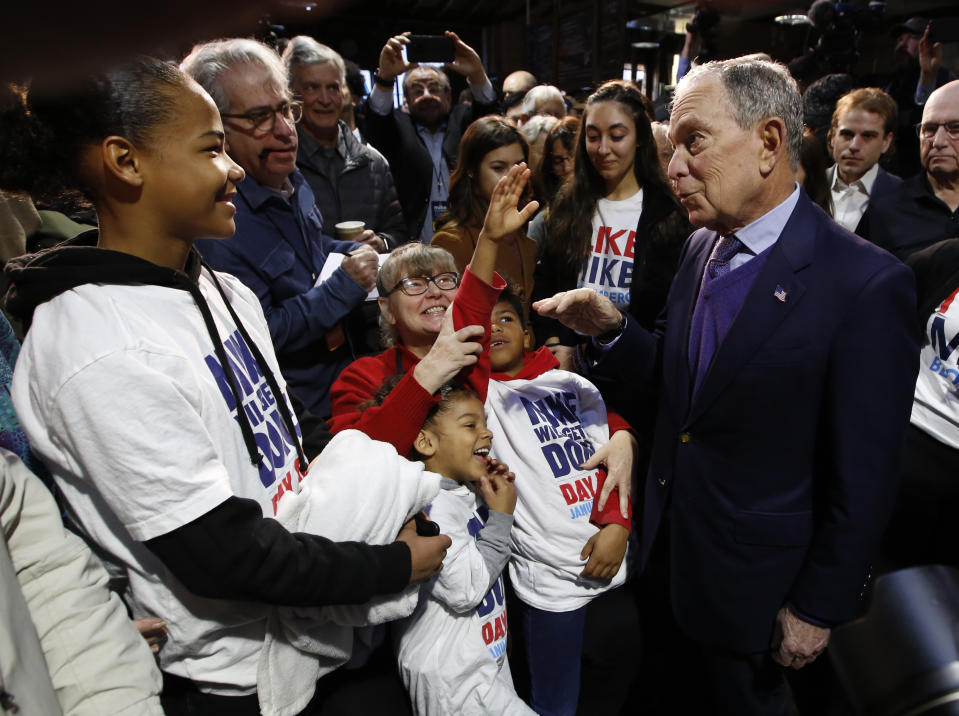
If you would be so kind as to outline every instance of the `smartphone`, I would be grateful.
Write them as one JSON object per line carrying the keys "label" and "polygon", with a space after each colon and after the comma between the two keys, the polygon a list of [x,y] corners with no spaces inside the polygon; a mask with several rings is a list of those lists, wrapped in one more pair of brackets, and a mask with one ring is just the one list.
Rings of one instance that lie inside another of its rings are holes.
{"label": "smartphone", "polygon": [[455,55],[455,45],[453,39],[446,36],[428,35],[411,35],[406,46],[406,54],[408,62],[433,62],[438,63],[453,62]]}
{"label": "smartphone", "polygon": [[934,42],[947,43],[955,42],[959,41],[959,18],[944,18],[931,20],[930,36]]}

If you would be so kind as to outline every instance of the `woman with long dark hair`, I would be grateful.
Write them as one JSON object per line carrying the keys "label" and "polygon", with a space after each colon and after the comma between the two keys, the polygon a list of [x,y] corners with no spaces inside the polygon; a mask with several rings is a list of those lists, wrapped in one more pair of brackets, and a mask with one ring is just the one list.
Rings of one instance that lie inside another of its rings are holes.
{"label": "woman with long dark hair", "polygon": [[[680,249],[690,230],[686,214],[676,201],[659,164],[656,147],[640,90],[631,82],[616,80],[606,82],[588,99],[576,145],[572,177],[561,186],[551,206],[547,224],[547,238],[535,280],[535,297],[546,297],[577,287],[590,287],[606,295],[623,310],[632,313],[644,327],[651,328],[665,300],[678,260]],[[556,348],[562,363],[569,353],[556,346],[579,344],[580,338],[557,323],[539,317],[534,325],[540,340]]]}
{"label": "woman with long dark hair", "polygon": [[[500,178],[506,175],[513,166],[528,161],[528,146],[523,134],[501,116],[487,116],[472,122],[460,141],[457,166],[450,178],[449,209],[439,220],[439,228],[430,245],[445,249],[453,255],[457,271],[462,274],[474,251],[489,205],[492,192]],[[528,299],[532,290],[537,244],[520,229],[501,240],[495,270],[521,287]]]}

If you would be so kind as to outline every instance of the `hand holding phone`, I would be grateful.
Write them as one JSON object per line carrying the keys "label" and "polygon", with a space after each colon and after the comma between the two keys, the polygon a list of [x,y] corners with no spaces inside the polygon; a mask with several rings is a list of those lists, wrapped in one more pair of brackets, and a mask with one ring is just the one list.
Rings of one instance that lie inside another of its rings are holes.
{"label": "hand holding phone", "polygon": [[452,63],[455,58],[455,43],[451,38],[440,35],[411,35],[406,46],[406,56],[409,62]]}

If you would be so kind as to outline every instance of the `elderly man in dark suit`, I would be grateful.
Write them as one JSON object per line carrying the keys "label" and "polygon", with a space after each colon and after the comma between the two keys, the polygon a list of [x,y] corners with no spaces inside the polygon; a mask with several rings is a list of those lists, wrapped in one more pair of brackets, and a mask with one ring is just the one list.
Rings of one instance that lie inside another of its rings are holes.
{"label": "elderly man in dark suit", "polygon": [[[473,96],[473,103],[453,106],[449,79],[443,71],[435,67],[405,62],[401,49],[409,43],[410,32],[391,37],[382,49],[372,91],[367,101],[365,134],[370,143],[385,156],[391,167],[398,196],[411,236],[429,244],[434,232],[434,220],[447,209],[450,173],[455,165],[461,135],[473,120],[497,110],[497,96],[476,52],[452,31],[445,33],[454,43],[455,59],[445,66],[466,77]],[[408,112],[393,107],[394,80],[404,73],[403,87]]]}
{"label": "elderly man in dark suit", "polygon": [[668,173],[693,225],[705,227],[689,237],[656,331],[647,333],[599,294],[581,288],[540,302],[534,308],[594,337],[584,361],[598,373],[618,377],[623,388],[658,383],[661,391],[641,525],[643,564],[656,564],[687,654],[696,656],[677,670],[685,681],[704,685],[675,696],[703,698],[699,713],[776,715],[790,712],[783,667],[802,668],[825,648],[832,627],[856,616],[859,599],[877,543],[895,500],[898,451],[908,422],[918,354],[914,282],[907,269],[891,256],[838,226],[810,201],[794,180],[803,132],[798,89],[783,65],[745,58],[705,64],[687,74],[677,88],[669,130],[676,149]]}

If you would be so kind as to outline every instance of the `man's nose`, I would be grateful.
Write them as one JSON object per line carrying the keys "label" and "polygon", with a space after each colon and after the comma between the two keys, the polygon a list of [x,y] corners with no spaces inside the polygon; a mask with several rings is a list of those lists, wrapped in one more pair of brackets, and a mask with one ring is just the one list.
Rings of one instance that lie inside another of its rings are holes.
{"label": "man's nose", "polygon": [[667,175],[670,180],[675,182],[676,181],[687,173],[685,161],[680,154],[682,154],[681,150],[677,148],[673,153],[667,167]]}
{"label": "man's nose", "polygon": [[285,138],[295,134],[295,124],[292,119],[287,117],[281,113],[277,113],[273,128],[272,134],[277,137]]}
{"label": "man's nose", "polygon": [[940,124],[937,128],[932,140],[934,146],[946,146],[949,138],[945,124]]}

